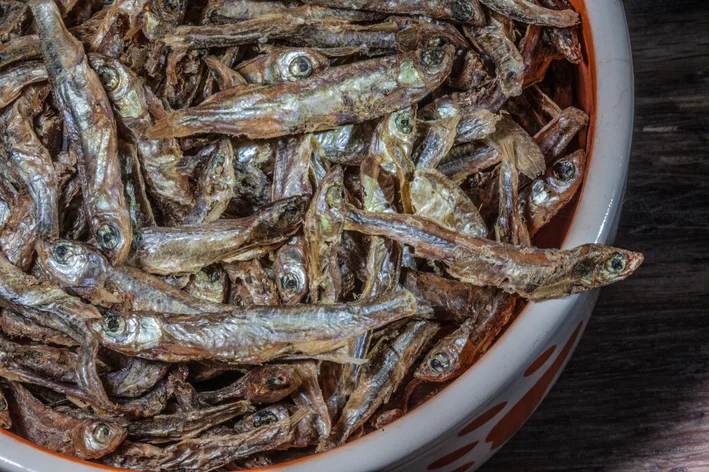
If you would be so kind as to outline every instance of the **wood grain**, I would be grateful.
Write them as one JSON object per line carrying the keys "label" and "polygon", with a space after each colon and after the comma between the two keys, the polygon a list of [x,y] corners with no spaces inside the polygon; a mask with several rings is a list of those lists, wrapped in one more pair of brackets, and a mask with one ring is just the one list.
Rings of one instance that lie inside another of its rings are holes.
{"label": "wood grain", "polygon": [[636,115],[634,141],[626,199],[616,244],[644,252],[646,261],[639,272],[628,281],[602,290],[598,306],[574,356],[555,387],[526,425],[481,471],[665,471],[680,472],[709,471],[709,268],[709,2],[705,0],[625,0],[633,45],[636,80]]}

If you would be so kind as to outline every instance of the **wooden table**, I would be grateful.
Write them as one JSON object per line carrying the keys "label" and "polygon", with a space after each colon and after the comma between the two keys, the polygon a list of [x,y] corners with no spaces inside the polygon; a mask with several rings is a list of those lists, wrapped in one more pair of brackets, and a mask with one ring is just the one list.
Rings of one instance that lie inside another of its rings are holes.
{"label": "wooden table", "polygon": [[636,112],[634,142],[626,197],[616,244],[643,252],[646,260],[640,271],[626,282],[604,289],[588,328],[565,372],[539,409],[511,441],[484,467],[481,471],[709,471],[709,0],[624,0],[633,44],[636,83]]}

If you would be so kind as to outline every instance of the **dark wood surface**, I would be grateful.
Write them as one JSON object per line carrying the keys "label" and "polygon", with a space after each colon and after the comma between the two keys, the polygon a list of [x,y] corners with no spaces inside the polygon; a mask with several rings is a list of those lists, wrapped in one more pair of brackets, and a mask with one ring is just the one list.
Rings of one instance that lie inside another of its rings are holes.
{"label": "dark wood surface", "polygon": [[482,472],[507,471],[709,471],[709,0],[624,0],[633,46],[636,81],[636,110],[634,142],[626,197],[616,244],[643,252],[646,260],[640,271],[627,282],[603,289],[592,319],[573,357],[555,387],[529,421],[505,447],[482,468]]}

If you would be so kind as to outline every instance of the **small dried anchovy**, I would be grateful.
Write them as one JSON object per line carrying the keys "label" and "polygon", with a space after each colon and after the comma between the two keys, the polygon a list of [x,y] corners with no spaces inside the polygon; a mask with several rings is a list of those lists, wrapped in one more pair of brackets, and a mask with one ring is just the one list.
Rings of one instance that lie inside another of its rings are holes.
{"label": "small dried anchovy", "polygon": [[204,0],[115,0],[103,4],[87,0],[0,0],[0,426],[52,451],[124,469],[159,471],[248,470],[327,450],[395,421],[442,389],[483,356],[525,302],[565,296],[620,281],[639,268],[642,254],[594,244],[565,250],[534,248],[534,236],[558,214],[568,214],[585,181],[586,155],[580,136],[592,119],[577,106],[576,65],[584,59],[579,15],[566,0]]}

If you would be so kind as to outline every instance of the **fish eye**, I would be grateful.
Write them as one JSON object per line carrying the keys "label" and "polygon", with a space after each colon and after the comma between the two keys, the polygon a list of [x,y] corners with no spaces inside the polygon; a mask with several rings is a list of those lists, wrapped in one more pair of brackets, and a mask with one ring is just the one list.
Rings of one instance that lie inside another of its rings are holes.
{"label": "fish eye", "polygon": [[429,40],[427,44],[427,47],[432,48],[443,47],[449,42],[445,39],[447,38],[439,37],[434,37]]}
{"label": "fish eye", "polygon": [[395,124],[397,129],[401,132],[405,134],[411,133],[413,129],[412,118],[411,114],[407,111],[401,112],[396,115],[395,120]]}
{"label": "fish eye", "polygon": [[438,353],[429,361],[429,365],[433,371],[440,373],[444,372],[446,370],[450,367],[450,360],[448,356],[444,353]]}
{"label": "fish eye", "polygon": [[282,276],[280,280],[281,284],[281,288],[288,291],[292,291],[298,289],[299,285],[298,277],[291,273],[287,273]]}
{"label": "fish eye", "polygon": [[443,51],[439,48],[428,48],[422,52],[421,59],[424,64],[431,66],[436,66],[440,65],[443,61],[445,55]]}
{"label": "fish eye", "polygon": [[558,162],[553,166],[552,170],[555,176],[560,180],[564,182],[568,182],[574,177],[575,173],[575,166],[570,162],[566,160],[563,160]]}
{"label": "fish eye", "polygon": [[270,378],[265,382],[266,386],[273,388],[273,387],[282,386],[287,384],[287,380],[284,375],[280,375]]}
{"label": "fish eye", "polygon": [[122,335],[125,331],[126,327],[126,323],[122,316],[116,315],[108,315],[104,320],[102,328],[105,333],[110,336],[114,337]]}
{"label": "fish eye", "polygon": [[111,433],[111,429],[108,424],[103,423],[99,423],[93,430],[92,434],[95,440],[99,443],[103,443],[109,440]]}
{"label": "fish eye", "polygon": [[612,254],[605,262],[605,267],[608,272],[612,274],[617,274],[624,270],[626,266],[626,258],[621,254],[616,252]]}
{"label": "fish eye", "polygon": [[470,20],[473,15],[473,8],[468,2],[464,1],[456,1],[452,6],[452,14],[454,19],[458,21],[466,21]]}
{"label": "fish eye", "polygon": [[104,87],[110,91],[113,91],[117,89],[120,83],[120,78],[117,72],[113,68],[109,67],[101,67],[98,71],[98,75],[101,82]]}
{"label": "fish eye", "polygon": [[289,66],[289,70],[292,75],[297,78],[307,78],[312,74],[313,70],[312,64],[308,57],[300,56],[295,58],[290,62]]}
{"label": "fish eye", "polygon": [[273,413],[269,411],[263,411],[255,414],[253,419],[253,423],[254,427],[259,428],[259,427],[272,424],[278,421],[277,416]]}
{"label": "fish eye", "polygon": [[339,206],[343,204],[345,199],[343,189],[338,186],[333,186],[327,191],[326,198],[327,203],[331,207],[335,207]]}
{"label": "fish eye", "polygon": [[55,260],[61,264],[66,264],[74,254],[74,252],[71,244],[66,242],[59,242],[54,245],[52,252]]}
{"label": "fish eye", "polygon": [[113,249],[117,246],[119,242],[120,234],[119,230],[112,224],[106,224],[102,225],[96,232],[96,237],[97,241],[102,248],[109,250]]}

